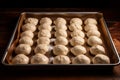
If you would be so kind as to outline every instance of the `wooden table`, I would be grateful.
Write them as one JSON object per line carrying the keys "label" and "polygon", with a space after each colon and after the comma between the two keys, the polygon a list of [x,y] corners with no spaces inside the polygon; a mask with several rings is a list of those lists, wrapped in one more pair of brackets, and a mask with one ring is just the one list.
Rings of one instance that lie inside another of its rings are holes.
{"label": "wooden table", "polygon": [[[113,69],[114,70],[106,71],[107,70],[102,71],[98,71],[94,70],[90,71],[70,70],[49,70],[51,71],[43,70],[31,70],[27,71],[25,70],[21,71],[6,69],[6,71],[4,67],[0,62],[0,80],[11,80],[15,79],[20,80],[22,79],[27,80],[60,80],[64,79],[65,80],[120,80],[120,65],[115,66]],[[55,9],[45,8],[47,9],[39,8],[33,8],[35,9],[27,8],[24,9],[20,8],[15,8],[9,9],[11,8],[4,9],[0,8],[0,42],[0,60],[2,59],[4,52],[8,44],[11,37],[16,24],[20,13],[26,11],[38,11],[38,12],[42,11],[46,12],[47,11],[100,11],[104,13],[106,21],[115,44],[118,51],[120,54],[120,22],[118,18],[118,13],[111,13],[111,10],[109,9],[103,9],[105,10],[100,9],[96,9],[76,8],[69,8],[71,9],[65,8],[61,9],[53,8]]]}

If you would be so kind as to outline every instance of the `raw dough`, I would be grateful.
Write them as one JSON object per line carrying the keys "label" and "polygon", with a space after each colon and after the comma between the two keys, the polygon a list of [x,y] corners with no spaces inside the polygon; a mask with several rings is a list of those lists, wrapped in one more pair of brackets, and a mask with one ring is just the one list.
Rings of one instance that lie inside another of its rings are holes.
{"label": "raw dough", "polygon": [[45,55],[38,53],[31,57],[31,61],[30,59],[31,64],[48,64],[49,62],[48,56],[47,58]]}
{"label": "raw dough", "polygon": [[53,64],[70,64],[70,62],[71,62],[69,57],[64,55],[59,55],[55,57],[53,61]]}
{"label": "raw dough", "polygon": [[73,46],[75,47],[71,48],[71,52],[76,56],[81,54],[85,54],[87,52],[85,47],[84,47],[80,45],[76,45],[78,46]]}
{"label": "raw dough", "polygon": [[79,55],[74,58],[73,57],[72,64],[90,64],[91,63],[90,58],[85,55],[81,54]]}
{"label": "raw dough", "polygon": [[29,55],[31,52],[31,46],[27,44],[19,44],[15,49],[15,53],[17,54],[21,54],[22,53],[26,55]]}
{"label": "raw dough", "polygon": [[56,55],[67,55],[68,51],[69,51],[67,47],[63,45],[56,45],[53,49],[53,53]]}
{"label": "raw dough", "polygon": [[29,59],[26,55],[22,54],[19,54],[15,56],[12,60],[12,64],[28,64],[29,63]]}

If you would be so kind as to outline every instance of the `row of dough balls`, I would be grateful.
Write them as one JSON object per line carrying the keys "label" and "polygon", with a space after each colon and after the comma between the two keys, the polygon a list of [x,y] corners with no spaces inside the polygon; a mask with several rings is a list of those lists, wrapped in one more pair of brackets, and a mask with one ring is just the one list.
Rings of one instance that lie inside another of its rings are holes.
{"label": "row of dough balls", "polygon": [[50,32],[52,29],[52,25],[51,27],[52,21],[51,19],[47,17],[43,17],[42,19],[41,17],[40,24],[38,27],[39,32],[38,33],[38,38],[41,37],[46,37],[51,38],[51,33]]}
{"label": "row of dough balls", "polygon": [[58,18],[54,21],[55,27],[55,31],[56,29],[55,35],[56,39],[55,44],[56,44],[58,45],[54,46],[53,51],[54,54],[56,55],[54,59],[53,60],[53,64],[70,64],[71,62],[69,57],[67,56],[65,55],[67,55],[69,51],[67,47],[65,45],[69,44],[68,43],[68,40],[66,39],[67,35],[67,31],[66,33],[67,28],[66,24],[66,20],[62,18]]}
{"label": "row of dough balls", "polygon": [[44,44],[49,45],[50,43],[51,34],[52,26],[51,28],[52,20],[51,19],[47,17],[43,17],[42,19],[41,17],[40,24],[38,27],[39,32],[38,33],[38,37],[37,44],[39,45],[40,44]]}
{"label": "row of dough balls", "polygon": [[[64,18],[61,17],[58,17],[56,20],[53,21],[54,24],[55,24],[55,27],[54,28],[55,28],[55,34],[54,34],[56,38],[55,44],[63,44],[63,45],[67,45],[68,44],[68,41],[66,39],[68,35],[66,30],[67,30],[67,27],[66,24],[68,23],[66,21]],[[60,41],[61,41],[61,42]],[[60,43],[59,42],[60,42]]]}
{"label": "row of dough balls", "polygon": [[51,27],[52,21],[51,19],[47,17],[43,17],[42,19],[41,17],[40,24],[38,27],[39,32],[38,33],[38,38],[37,42],[38,44],[34,50],[35,54],[35,55],[32,56],[30,62],[32,64],[48,64],[49,63],[49,59],[48,58],[45,54],[50,50],[49,47],[51,40],[50,42],[51,35],[52,25]]}
{"label": "row of dough balls", "polygon": [[[38,24],[38,19],[36,18],[29,18],[25,20],[25,25],[23,25],[22,29],[23,31],[27,30],[31,30],[33,33],[36,29],[36,25]],[[41,19],[39,22],[41,24],[38,26],[38,30],[45,29],[49,30],[50,32],[52,30],[51,23],[52,25],[52,20],[50,18],[46,17],[42,18]],[[70,20],[70,24],[69,28],[71,31],[78,30],[82,30],[82,26],[81,26],[83,23],[81,19],[79,18],[73,18]],[[62,29],[67,30],[66,24],[67,24],[66,20],[64,18],[58,17],[54,22],[55,25],[57,26],[56,29]],[[97,21],[95,19],[91,18],[87,18],[84,22],[85,26],[87,24],[93,24],[97,25]]]}
{"label": "row of dough balls", "polygon": [[38,33],[37,45],[34,50],[35,54],[35,55],[32,56],[30,60],[30,63],[33,64],[48,64],[49,63],[49,59],[48,58],[45,54],[49,51],[49,47],[50,43],[51,33],[52,27],[51,26],[52,22],[50,18],[46,17],[43,17],[42,19],[41,17],[40,24],[38,27],[39,32]]}
{"label": "row of dough balls", "polygon": [[48,64],[49,60],[45,55],[39,53],[37,54],[36,54],[30,58],[27,56],[23,54],[19,54],[14,57],[12,61],[13,64],[30,64],[28,63],[35,64]]}
{"label": "row of dough balls", "polygon": [[[49,38],[51,37],[51,33],[49,32],[52,30],[51,23],[52,25],[52,20],[50,19],[51,18],[45,17],[41,19],[40,22],[40,26],[38,26],[39,34],[38,32],[38,36],[39,40],[38,38],[39,45],[37,45],[34,51],[36,52],[34,53],[38,53],[45,54],[47,51],[48,53],[49,47],[50,46],[46,46],[49,45],[50,43],[50,39]],[[38,57],[40,56],[36,54],[35,54],[32,59],[32,63],[37,63],[35,61],[35,57],[39,56]],[[48,61],[47,57],[44,59],[47,59],[47,64],[48,62]],[[46,45],[44,44],[48,44]],[[41,38],[41,36],[42,36],[42,37]],[[44,56],[45,56],[45,55],[44,54]]]}
{"label": "row of dough balls", "polygon": [[[22,33],[20,34],[19,45],[15,48],[15,52],[17,55],[12,59],[12,63],[15,64],[19,63],[17,64],[21,63],[28,63],[28,58],[29,57],[25,56],[30,54],[32,49],[31,48],[31,47],[33,44],[34,43],[32,39],[33,39],[34,35],[34,33],[32,33],[36,30],[36,26],[38,23],[38,19],[34,18],[27,18],[25,21],[25,23],[22,27]],[[21,62],[23,56],[23,58],[24,58],[26,59],[22,61],[24,62]],[[22,56],[22,57],[18,57],[21,56]]]}
{"label": "row of dough balls", "polygon": [[72,38],[70,41],[70,44],[73,46],[80,45],[84,45],[85,41],[84,39],[85,35],[83,31],[81,30],[83,29],[81,25],[82,25],[82,20],[79,18],[72,18],[70,21],[70,23],[69,30],[73,31],[70,33]]}
{"label": "row of dough balls", "polygon": [[105,54],[105,49],[102,45],[103,43],[101,37],[100,39],[101,34],[98,29],[97,25],[97,21],[95,19],[91,18],[90,18],[86,20],[86,23],[84,29],[87,33],[86,36],[87,34],[88,40],[87,41],[88,45],[92,46],[90,48],[90,52],[93,56],[94,55],[96,56],[92,59],[93,63],[97,63],[95,64],[100,63],[105,63],[109,64],[110,62],[110,60],[108,56],[106,55]]}
{"label": "row of dough balls", "polygon": [[[15,50],[16,53],[18,54],[22,53],[26,55],[29,55],[31,53],[31,49],[30,45],[26,44],[19,44]],[[63,45],[56,45],[55,47],[54,45],[53,52],[55,55],[67,55],[69,51],[67,47]],[[49,51],[49,46],[45,44],[39,44],[39,46],[38,44],[34,50],[35,53],[39,53],[44,54]],[[85,54],[86,53],[86,49],[80,45],[78,45],[74,47],[71,49],[71,51],[74,55]]]}
{"label": "row of dough balls", "polygon": [[71,38],[70,43],[73,47],[69,50],[73,53],[72,54],[76,56],[76,58],[75,56],[72,60],[72,64],[90,64],[90,60],[87,56],[83,55],[87,52],[85,47],[81,45],[84,45],[85,41],[84,39],[85,35],[83,31],[81,30],[83,30],[82,25],[83,22],[82,21],[80,18],[74,18],[70,20],[70,23],[69,30],[72,31],[71,34],[72,40]]}
{"label": "row of dough balls", "polygon": [[20,44],[27,44],[31,46],[33,45],[33,41],[32,38],[34,37],[34,33],[32,32],[36,31],[36,26],[38,23],[38,19],[36,18],[28,18],[24,21],[25,23],[22,27],[22,31],[24,32],[21,33],[21,37],[19,41]]}
{"label": "row of dough balls", "polygon": [[[66,23],[67,23],[65,19],[60,17],[58,17],[55,21],[54,19],[55,29],[55,36],[56,38],[54,44],[56,45],[65,45],[63,46],[66,50],[67,48],[68,47],[64,47],[68,44],[67,35],[67,30],[66,32],[67,28]],[[60,55],[56,53],[55,52],[55,51],[52,52],[56,55]],[[58,47],[59,47],[60,46],[58,46]]]}
{"label": "row of dough balls", "polygon": [[[110,62],[109,58],[106,56],[102,54],[97,54],[92,60],[92,61],[89,59],[90,58],[85,55],[81,54],[75,57],[71,60],[70,59],[68,56],[63,55],[59,55],[54,58],[52,63],[55,64],[90,64],[92,62],[94,64],[109,64]],[[28,63],[33,64],[49,64],[49,60],[50,62],[49,58],[42,54],[38,54],[40,53],[36,54],[30,58],[23,54],[19,54],[14,57],[12,61],[13,64],[30,64]]]}
{"label": "row of dough balls", "polygon": [[[61,17],[57,18],[54,22],[55,26],[55,34],[56,40],[55,41],[55,45],[53,49],[53,53],[56,55],[67,55],[68,51],[68,49],[65,45],[69,44],[68,43],[68,41],[66,37],[67,37],[67,30],[66,32],[67,28],[66,23],[67,25],[67,23],[65,19],[63,18],[59,18]],[[60,30],[64,32],[66,34],[64,35],[60,34],[63,32],[59,33],[60,31]],[[53,62],[55,62],[54,60]],[[58,34],[60,35],[57,35]],[[59,37],[58,38],[58,36],[59,36]]]}
{"label": "row of dough balls", "polygon": [[[82,23],[83,23],[81,19],[79,18],[72,18],[70,21],[70,23],[69,30],[72,31],[71,34],[72,39],[70,40],[70,44],[73,46],[70,50],[72,54],[76,56],[73,60],[72,62],[76,64],[78,63],[79,64],[77,61],[79,61],[75,59],[77,58],[78,60],[77,56],[81,55],[85,56],[85,59],[87,57],[87,58],[89,61],[88,63],[90,63],[89,57],[88,59],[88,57],[86,56],[82,54],[85,54],[87,52],[85,47],[83,45],[85,44],[85,40],[84,39],[85,35],[83,31],[81,30],[83,30]],[[81,61],[80,63],[82,63]]]}
{"label": "row of dough balls", "polygon": [[98,31],[97,20],[93,18],[89,18],[84,22],[86,23],[84,29],[87,33],[86,36],[87,34],[88,40],[87,41],[88,45],[92,46],[97,44],[102,45],[103,43],[100,37],[101,35],[102,34]]}
{"label": "row of dough balls", "polygon": [[[38,26],[39,33],[38,31],[38,36],[37,45],[34,50],[35,54],[39,53],[44,55],[45,56],[44,54],[47,54],[45,53],[49,51],[49,46],[48,45],[50,44],[51,32],[50,31],[52,30],[51,23],[52,25],[52,20],[51,19],[47,17],[43,17],[43,19],[42,17],[39,23],[41,24]],[[32,61],[35,63],[36,63],[34,60]],[[34,56],[35,56],[35,55],[34,54]],[[34,58],[33,57],[33,59],[34,59]]]}
{"label": "row of dough balls", "polygon": [[[25,21],[25,23],[30,23],[36,25],[38,24],[38,20],[40,24],[48,23],[46,24],[51,25],[52,24],[52,20],[48,17],[43,17],[45,18],[41,18],[40,22],[37,18],[27,18]],[[60,23],[63,24],[67,24],[66,20],[64,18],[60,17],[58,17],[54,22],[55,25]],[[85,25],[88,24],[92,23],[93,24],[97,25],[97,21],[93,18],[87,18],[84,22]],[[84,24],[83,23],[81,19],[79,18],[73,18],[70,20],[70,24],[74,23],[78,23],[80,25]]]}
{"label": "row of dough balls", "polygon": [[50,32],[52,29],[51,25],[52,23],[51,19],[47,17],[43,17],[42,19],[41,17],[40,24],[38,27],[39,33],[38,31],[38,36],[37,45],[34,50],[35,53],[46,54],[46,51],[47,53],[49,49],[48,45],[50,45],[51,32]]}
{"label": "row of dough balls", "polygon": [[55,35],[56,39],[54,43],[55,43],[55,45],[53,49],[53,52],[55,56],[53,60],[53,64],[70,64],[70,62],[71,62],[69,57],[67,56],[65,55],[67,55],[69,50],[68,49],[66,46],[68,43],[67,37],[67,33],[66,29],[67,31],[66,20],[63,18],[58,18],[54,21],[55,27]]}
{"label": "row of dough balls", "polygon": [[34,33],[32,32],[36,31],[36,26],[38,23],[38,19],[36,18],[27,18],[24,22],[26,23],[22,26],[22,30],[23,32],[21,34],[21,39],[20,37],[19,43],[24,44],[29,44],[31,47],[33,45],[33,41],[32,38],[34,37]]}
{"label": "row of dough balls", "polygon": [[91,61],[90,58],[85,55],[81,54],[79,55],[74,58],[73,57],[72,63],[77,64],[90,64],[92,62],[94,64],[109,64],[110,62],[109,57],[107,57],[107,56],[102,54],[98,54],[94,57],[93,57]]}
{"label": "row of dough balls", "polygon": [[27,18],[25,21],[25,23],[22,27],[22,33],[20,34],[19,45],[16,47],[15,52],[17,54],[22,54],[20,53],[27,55],[29,55],[31,52],[31,47],[33,44],[34,43],[32,39],[33,39],[34,35],[34,33],[32,33],[36,30],[36,26],[38,23],[38,19],[34,18]]}
{"label": "row of dough balls", "polygon": [[[90,53],[94,55],[99,54],[105,54],[105,50],[103,46],[102,45],[103,43],[100,37],[101,35],[101,34],[98,29],[97,24],[97,23],[96,19],[90,18],[86,20],[86,24],[84,28],[84,30],[88,33],[86,34],[88,38],[87,42],[89,46],[90,45],[91,46],[90,51]],[[92,22],[90,22],[91,19]]]}
{"label": "row of dough balls", "polygon": [[[82,26],[83,22],[82,19],[78,18],[72,18],[70,21],[70,26],[68,26],[69,30],[72,31],[79,30],[83,30]],[[54,23],[57,27],[56,26],[55,30],[62,29],[67,30],[66,23],[67,25],[67,22],[64,18],[60,17],[58,17],[54,22]],[[85,25],[90,24],[92,24],[97,25],[97,21],[93,18],[87,18],[84,22]],[[87,28],[86,26],[85,31]]]}

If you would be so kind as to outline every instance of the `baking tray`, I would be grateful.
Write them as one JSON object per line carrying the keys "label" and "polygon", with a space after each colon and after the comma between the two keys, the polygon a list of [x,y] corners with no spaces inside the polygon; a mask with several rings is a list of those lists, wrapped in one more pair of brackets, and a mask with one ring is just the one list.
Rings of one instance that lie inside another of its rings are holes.
{"label": "baking tray", "polygon": [[[120,62],[119,56],[114,44],[111,37],[110,33],[108,29],[102,13],[98,12],[25,12],[21,13],[15,29],[13,33],[13,35],[6,50],[2,60],[3,65],[8,68],[19,69],[71,69],[69,70],[74,69],[80,69],[84,70],[91,69],[105,69],[112,68],[114,66],[119,64]],[[45,17],[49,17],[53,20],[57,18],[58,17],[62,17],[66,19],[68,21],[72,18],[76,17],[80,17],[82,20],[86,20],[85,19],[90,17],[95,18],[98,22],[99,31],[101,32],[101,39],[103,40],[105,48],[110,59],[110,64],[64,64],[66,65],[62,64],[22,64],[18,65],[20,64],[15,65],[9,64],[9,59],[11,56],[13,52],[15,47],[17,46],[21,31],[21,27],[23,24],[25,19],[29,17],[32,17],[40,19],[40,18]]]}

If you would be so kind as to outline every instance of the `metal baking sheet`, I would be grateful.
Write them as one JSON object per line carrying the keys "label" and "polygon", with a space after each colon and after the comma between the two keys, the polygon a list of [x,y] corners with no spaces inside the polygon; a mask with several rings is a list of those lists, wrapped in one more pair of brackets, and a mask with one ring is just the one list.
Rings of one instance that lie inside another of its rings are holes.
{"label": "metal baking sheet", "polygon": [[[73,68],[77,68],[78,66],[78,68],[82,67],[84,68],[97,67],[101,68],[101,66],[107,67],[112,66],[118,65],[120,63],[120,59],[119,58],[118,53],[112,40],[110,33],[108,29],[102,13],[96,12],[22,12],[20,16],[15,29],[13,33],[13,35],[6,50],[2,60],[2,63],[6,66],[20,66],[20,67],[24,66],[31,68],[29,67],[48,68],[63,68],[64,70],[65,66],[68,70],[68,67],[72,69]],[[78,65],[74,64],[64,64],[66,65],[62,64],[27,64],[13,65],[8,63],[10,63],[10,59],[12,56],[12,55],[14,52],[15,47],[17,46],[21,31],[21,27],[23,24],[25,19],[30,17],[33,17],[39,19],[40,21],[40,18],[45,17],[49,17],[53,20],[57,18],[58,17],[62,17],[66,19],[68,21],[72,18],[77,17],[82,18],[80,19],[85,20],[87,18],[92,17],[90,18],[95,18],[98,22],[99,31],[101,32],[101,39],[103,40],[106,51],[108,56],[109,56],[110,60],[110,64],[76,64]]]}

